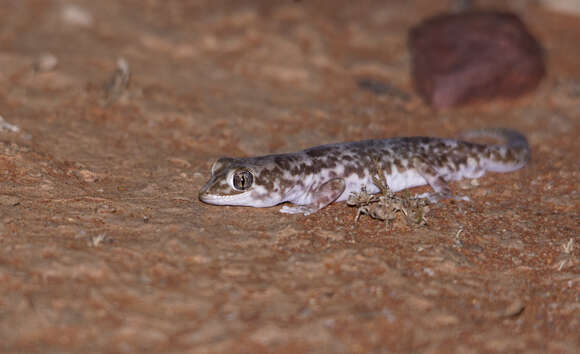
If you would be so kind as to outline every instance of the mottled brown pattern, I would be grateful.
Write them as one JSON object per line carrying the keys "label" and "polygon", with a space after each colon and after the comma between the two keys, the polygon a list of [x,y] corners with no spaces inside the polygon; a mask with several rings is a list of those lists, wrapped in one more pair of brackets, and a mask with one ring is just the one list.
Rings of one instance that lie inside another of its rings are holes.
{"label": "mottled brown pattern", "polygon": [[333,153],[332,148],[321,146],[323,147],[318,147],[310,149],[305,151],[305,154],[309,157],[316,158],[323,157],[327,157],[332,151]]}
{"label": "mottled brown pattern", "polygon": [[[212,169],[212,178],[199,194],[202,201],[206,195],[228,196],[241,193],[232,189],[224,179],[231,175],[230,171],[242,168],[252,171],[255,180],[251,197],[243,201],[235,201],[244,205],[268,206],[287,201],[301,201],[316,200],[322,198],[311,195],[327,182],[335,178],[343,179],[348,182],[347,188],[374,187],[372,176],[377,172],[377,163],[387,175],[387,182],[396,190],[423,184],[430,184],[439,196],[450,196],[450,190],[446,182],[463,178],[481,176],[486,170],[499,171],[509,171],[522,167],[530,159],[530,151],[525,137],[517,132],[503,129],[493,129],[472,133],[471,136],[486,135],[506,139],[506,145],[486,145],[457,140],[423,137],[409,137],[325,145],[316,147],[295,153],[236,159],[228,158],[219,159]],[[311,212],[311,207],[300,210]],[[413,179],[406,182],[405,178]]]}
{"label": "mottled brown pattern", "polygon": [[352,175],[356,175],[360,178],[363,178],[365,175],[365,171],[367,170],[365,166],[361,164],[346,164],[344,168],[344,175],[348,176]]}

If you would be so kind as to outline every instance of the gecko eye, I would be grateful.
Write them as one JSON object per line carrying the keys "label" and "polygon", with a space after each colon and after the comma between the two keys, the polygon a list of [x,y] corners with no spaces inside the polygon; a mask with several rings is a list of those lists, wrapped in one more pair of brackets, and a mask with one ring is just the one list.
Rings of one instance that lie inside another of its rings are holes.
{"label": "gecko eye", "polygon": [[253,176],[251,172],[247,170],[238,170],[233,176],[233,185],[235,189],[240,190],[246,190],[250,188],[252,186],[253,182]]}

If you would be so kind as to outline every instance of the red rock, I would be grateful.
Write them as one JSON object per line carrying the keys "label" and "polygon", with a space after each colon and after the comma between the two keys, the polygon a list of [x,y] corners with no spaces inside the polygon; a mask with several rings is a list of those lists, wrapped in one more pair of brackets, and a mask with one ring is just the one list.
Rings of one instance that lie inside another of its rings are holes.
{"label": "red rock", "polygon": [[457,106],[476,101],[487,101],[497,98],[515,98],[535,89],[545,74],[545,67],[543,51],[536,39],[530,34],[521,20],[515,14],[498,12],[468,12],[468,13],[440,15],[426,20],[411,30],[409,40],[409,45],[412,52],[412,74],[415,88],[428,104],[436,108],[443,108]]}

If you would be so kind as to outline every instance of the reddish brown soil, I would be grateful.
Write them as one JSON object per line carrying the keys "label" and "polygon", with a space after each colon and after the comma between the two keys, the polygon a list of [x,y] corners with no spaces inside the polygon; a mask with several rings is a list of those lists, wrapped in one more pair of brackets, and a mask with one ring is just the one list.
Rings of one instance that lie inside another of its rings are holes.
{"label": "reddish brown soil", "polygon": [[[580,349],[580,163],[580,19],[550,12],[520,0],[514,8],[547,49],[549,74],[536,93],[521,100],[468,107],[455,111],[433,112],[411,91],[406,31],[425,17],[445,10],[441,1],[310,1],[2,0],[0,38],[0,114],[21,131],[0,131],[0,352],[245,352],[249,353],[398,352],[527,352],[574,353]],[[198,201],[197,193],[208,177],[211,162],[222,155],[245,156],[297,150],[322,143],[404,135],[453,136],[460,131],[489,126],[506,126],[525,132],[533,147],[533,160],[525,169],[509,174],[489,174],[475,183],[454,183],[451,188],[471,197],[472,203],[443,202],[431,208],[428,227],[410,228],[399,222],[388,232],[383,223],[364,217],[354,225],[355,210],[340,202],[309,217],[279,214],[277,207],[264,209],[209,206]],[[103,105],[103,85],[110,79],[119,57],[126,58],[133,72],[129,88],[113,105]],[[90,13],[93,23],[75,24],[63,19],[63,8],[72,4]],[[356,84],[363,77],[393,85],[394,89],[378,95]],[[33,69],[43,52],[58,57],[57,68],[45,72]]]}

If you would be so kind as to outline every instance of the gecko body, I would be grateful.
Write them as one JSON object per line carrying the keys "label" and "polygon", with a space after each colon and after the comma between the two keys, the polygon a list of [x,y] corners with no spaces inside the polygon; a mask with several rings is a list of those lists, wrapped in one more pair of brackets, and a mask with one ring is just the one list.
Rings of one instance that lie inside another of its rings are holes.
{"label": "gecko body", "polygon": [[447,182],[468,178],[482,177],[487,171],[502,172],[514,171],[524,166],[529,160],[531,155],[530,148],[525,136],[515,131],[506,129],[484,129],[463,134],[463,138],[492,137],[505,141],[500,145],[481,144],[460,140],[426,137],[410,137],[370,140],[318,146],[294,153],[269,155],[249,158],[220,158],[212,165],[210,181],[199,192],[200,200],[209,204],[269,207],[286,202],[294,204],[283,206],[280,211],[284,213],[309,215],[332,203],[346,200],[352,192],[360,192],[363,186],[370,193],[378,193],[379,189],[372,180],[379,170],[384,172],[389,188],[395,192],[408,188],[429,184],[435,192],[418,195],[433,202],[446,198],[469,200],[460,196],[453,196]]}

